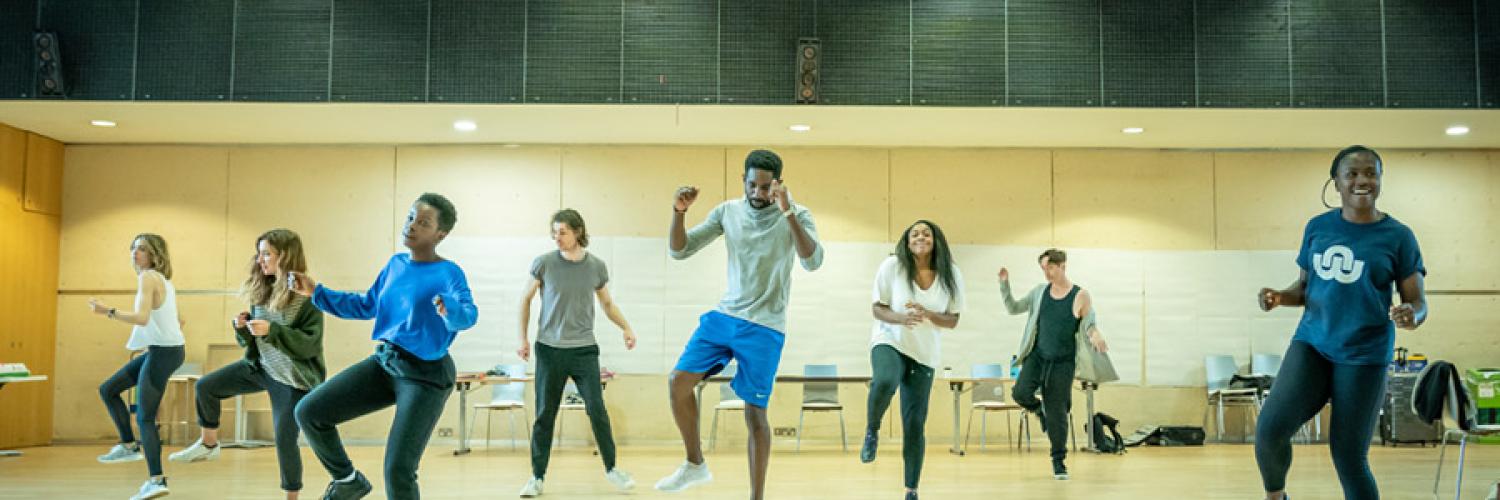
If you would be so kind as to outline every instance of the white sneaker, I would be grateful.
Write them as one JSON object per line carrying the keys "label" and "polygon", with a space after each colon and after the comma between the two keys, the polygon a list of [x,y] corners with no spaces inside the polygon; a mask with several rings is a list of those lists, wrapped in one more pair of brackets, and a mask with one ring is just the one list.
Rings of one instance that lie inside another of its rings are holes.
{"label": "white sneaker", "polygon": [[211,461],[219,458],[221,445],[210,448],[204,445],[201,438],[188,447],[182,450],[169,455],[169,461],[189,463],[203,461]]}
{"label": "white sneaker", "polygon": [[1485,500],[1497,500],[1497,498],[1500,498],[1500,480],[1491,485]]}
{"label": "white sneaker", "polygon": [[112,463],[131,462],[143,460],[143,456],[138,445],[132,449],[124,444],[116,444],[106,454],[98,456],[97,460],[102,463]]}
{"label": "white sneaker", "polygon": [[543,487],[543,479],[532,476],[519,492],[519,496],[523,498],[531,498],[541,495]]}
{"label": "white sneaker", "polygon": [[168,495],[169,491],[164,481],[158,484],[155,480],[148,479],[142,486],[137,494],[131,497],[131,500],[144,500],[162,497]]}
{"label": "white sneaker", "polygon": [[695,464],[685,461],[674,473],[662,479],[656,483],[655,488],[662,491],[673,492],[682,491],[696,485],[712,481],[712,475],[705,464]]}
{"label": "white sneaker", "polygon": [[627,491],[634,488],[635,483],[631,475],[617,468],[606,472],[606,479],[617,487],[620,491]]}

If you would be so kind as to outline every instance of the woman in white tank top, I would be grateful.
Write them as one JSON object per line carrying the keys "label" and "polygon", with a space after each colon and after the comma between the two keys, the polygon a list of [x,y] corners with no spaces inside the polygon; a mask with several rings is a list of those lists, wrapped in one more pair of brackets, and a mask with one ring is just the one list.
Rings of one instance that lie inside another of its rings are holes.
{"label": "woman in white tank top", "polygon": [[[119,434],[119,444],[97,459],[103,464],[146,460],[150,477],[131,500],[155,498],[167,495],[168,491],[160,460],[160,440],[156,428],[156,414],[169,378],[182,363],[185,356],[183,326],[177,312],[175,287],[171,284],[172,270],[166,243],[160,235],[146,233],[135,236],[131,246],[132,266],[137,274],[137,287],[133,310],[121,310],[108,306],[93,298],[88,301],[92,312],[133,326],[126,348],[133,351],[145,350],[142,354],[133,358],[99,387],[100,395]],[[132,433],[129,410],[120,395],[132,387],[136,387],[136,419],[141,438],[138,443]]]}

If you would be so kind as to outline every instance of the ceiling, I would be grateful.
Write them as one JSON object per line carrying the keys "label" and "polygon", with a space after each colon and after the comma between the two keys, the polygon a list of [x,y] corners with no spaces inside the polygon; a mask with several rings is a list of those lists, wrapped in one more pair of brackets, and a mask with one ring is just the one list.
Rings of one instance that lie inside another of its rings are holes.
{"label": "ceiling", "polygon": [[[1081,108],[987,108],[816,106],[628,105],[528,105],[191,103],[0,100],[0,121],[72,144],[407,144],[619,144],[939,147],[1047,147],[1239,149],[1331,148],[1359,143],[1381,148],[1465,149],[1500,148],[1500,111],[1452,110],[1328,110]],[[474,120],[478,130],[463,133],[453,128],[455,120]],[[1446,136],[1445,128],[1460,124],[1471,128],[1468,136]],[[118,125],[110,129],[90,125],[90,120],[112,120]],[[810,125],[810,132],[789,131],[792,124]],[[1121,133],[1126,126],[1146,129],[1138,135]]]}

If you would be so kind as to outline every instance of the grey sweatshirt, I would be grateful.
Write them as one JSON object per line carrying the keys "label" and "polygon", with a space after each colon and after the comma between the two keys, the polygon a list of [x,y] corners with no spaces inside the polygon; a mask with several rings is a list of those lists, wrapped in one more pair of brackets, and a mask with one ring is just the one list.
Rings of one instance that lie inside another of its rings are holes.
{"label": "grey sweatshirt", "polygon": [[[787,219],[775,205],[758,210],[752,208],[744,198],[724,202],[714,208],[703,222],[687,230],[687,243],[681,251],[668,250],[672,259],[683,260],[705,247],[722,234],[725,238],[728,252],[727,288],[718,306],[720,312],[785,333],[785,313],[790,291],[790,277],[793,260],[796,254],[792,232]],[[822,264],[823,252],[812,215],[805,207],[793,204],[795,216],[814,243],[815,249],[810,258],[800,259],[802,267],[809,271],[816,271]]]}

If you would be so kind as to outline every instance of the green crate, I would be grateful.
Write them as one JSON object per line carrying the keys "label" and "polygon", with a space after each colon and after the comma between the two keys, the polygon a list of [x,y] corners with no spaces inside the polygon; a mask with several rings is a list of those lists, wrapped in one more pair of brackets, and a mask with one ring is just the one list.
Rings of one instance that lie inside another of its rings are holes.
{"label": "green crate", "polygon": [[1466,374],[1466,384],[1474,400],[1476,407],[1481,408],[1500,408],[1500,369],[1469,369]]}

